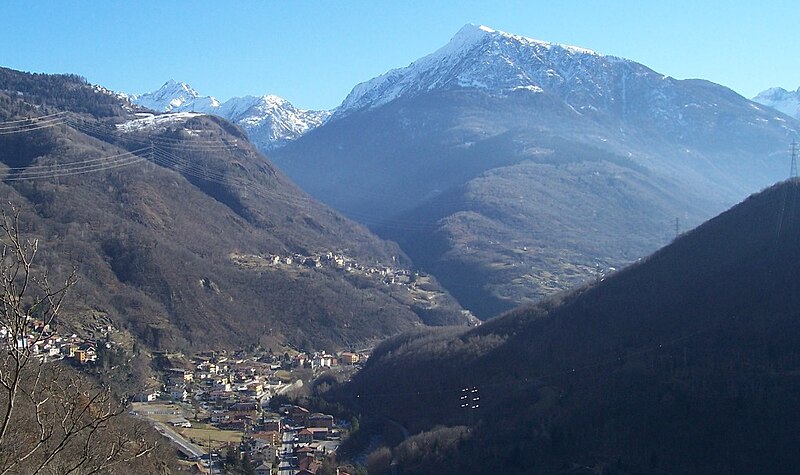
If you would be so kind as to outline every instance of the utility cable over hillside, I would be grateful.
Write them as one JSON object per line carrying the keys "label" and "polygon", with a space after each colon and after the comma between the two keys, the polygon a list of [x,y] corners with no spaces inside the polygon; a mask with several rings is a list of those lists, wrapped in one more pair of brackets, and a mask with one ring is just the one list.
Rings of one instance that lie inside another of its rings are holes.
{"label": "utility cable over hillside", "polygon": [[66,113],[62,112],[32,119],[24,119],[0,123],[0,134],[16,134],[29,132],[66,124],[74,129],[91,136],[105,140],[125,138],[129,141],[147,146],[132,151],[109,156],[77,161],[64,164],[36,165],[25,167],[13,167],[6,169],[9,176],[4,181],[20,181],[36,179],[47,179],[103,171],[135,164],[148,160],[187,175],[209,181],[224,183],[225,176],[218,172],[210,171],[177,156],[167,150],[180,148],[195,151],[217,151],[230,149],[231,145],[215,141],[181,141],[162,137],[154,138],[113,134],[101,127],[90,125],[84,122],[69,118]]}
{"label": "utility cable over hillside", "polygon": [[[92,158],[65,163],[56,161],[52,164],[42,165],[33,165],[22,167],[9,167],[5,169],[7,175],[4,181],[9,182],[43,179],[49,179],[104,171],[136,164],[146,160],[145,152],[152,152],[152,146],[108,156]],[[61,125],[66,123],[66,114],[62,112],[30,119],[24,119],[4,122],[0,123],[0,135],[21,134]]]}
{"label": "utility cable over hillside", "polygon": [[147,160],[142,154],[150,151],[149,147],[137,150],[109,156],[67,163],[10,168],[6,170],[10,175],[3,180],[7,182],[41,179],[47,179],[98,172],[133,165]]}
{"label": "utility cable over hillside", "polygon": [[67,117],[66,121],[69,126],[76,130],[104,141],[123,141],[129,143],[148,144],[152,143],[163,148],[180,150],[205,151],[236,150],[239,146],[238,141],[230,142],[195,138],[187,139],[178,139],[160,136],[155,136],[151,133],[143,134],[136,132],[121,133],[117,129],[103,126],[72,117]]}
{"label": "utility cable over hillside", "polygon": [[[124,142],[134,146],[138,145],[143,147],[129,153],[140,156],[152,146],[152,152],[144,155],[144,159],[187,176],[214,183],[233,185],[245,188],[256,183],[237,176],[229,176],[219,171],[212,170],[177,155],[180,151],[194,153],[210,153],[228,151],[234,151],[240,147],[239,143],[193,137],[185,139],[178,139],[133,131],[121,133],[118,129],[99,125],[64,112],[30,119],[24,119],[0,123],[0,134],[15,134],[44,129],[64,124],[79,132],[98,139],[112,143]],[[338,210],[347,216],[367,225],[380,228],[420,232],[434,232],[442,225],[437,220],[425,221],[395,217],[378,216],[340,207]],[[44,172],[23,172],[19,169],[19,174],[14,174],[5,181],[22,181],[28,179],[43,179],[106,170],[135,164],[143,161],[122,155],[107,157],[107,160],[119,159],[112,163],[106,163],[102,166],[80,168],[81,162],[75,162],[66,168],[53,169],[50,173]],[[278,193],[263,187],[260,192],[266,196],[300,208],[308,209],[316,203],[309,197]],[[460,203],[467,206],[481,202],[461,199]],[[352,187],[362,188],[356,184]]]}
{"label": "utility cable over hillside", "polygon": [[67,117],[65,112],[58,113],[32,118],[0,122],[0,135],[8,135],[29,132],[57,126],[65,123]]}
{"label": "utility cable over hillside", "polygon": [[219,172],[207,169],[197,164],[177,156],[170,152],[159,147],[154,147],[153,162],[176,171],[182,174],[196,178],[221,184],[225,184],[226,180],[225,175]]}
{"label": "utility cable over hillside", "polygon": [[[166,137],[155,137],[151,134],[142,134],[136,131],[121,133],[117,130],[69,117],[67,121],[69,126],[85,134],[107,141],[123,141],[133,144],[139,144],[143,145],[151,143],[162,151],[157,159],[169,167],[180,171],[194,177],[216,182],[222,179],[222,176],[206,176],[209,171],[199,170],[197,166],[176,167],[182,159],[175,159],[174,152],[182,151],[199,152],[232,151],[239,147],[239,143],[229,143],[218,140],[209,140],[196,138],[182,139],[177,139]],[[368,214],[339,207],[338,210],[347,216],[371,226],[412,231],[434,231],[440,226],[436,221],[426,222],[396,217],[392,218]],[[287,196],[272,196],[278,199],[289,201],[298,206],[305,206],[312,202],[309,198],[291,198]],[[360,184],[347,185],[353,188],[364,188]],[[474,202],[468,200],[460,202],[469,204]],[[397,196],[397,199],[407,199],[407,197]],[[240,185],[245,186],[248,184],[241,181]],[[366,197],[376,197],[367,193]],[[188,164],[185,159],[181,162]]]}
{"label": "utility cable over hillside", "polygon": [[[92,137],[111,142],[123,141],[133,145],[153,145],[155,149],[154,163],[170,168],[188,176],[218,183],[238,184],[245,187],[253,183],[237,178],[224,176],[220,173],[211,171],[176,156],[175,153],[180,151],[197,152],[235,151],[240,144],[195,138],[177,139],[133,132],[121,133],[117,130],[67,116],[65,122],[74,129]],[[413,231],[434,231],[440,226],[436,221],[422,222],[416,220],[369,215],[353,210],[338,208],[340,212],[358,221],[372,226]],[[304,197],[280,195],[266,191],[268,196],[299,207],[307,207],[312,205],[312,199]]]}

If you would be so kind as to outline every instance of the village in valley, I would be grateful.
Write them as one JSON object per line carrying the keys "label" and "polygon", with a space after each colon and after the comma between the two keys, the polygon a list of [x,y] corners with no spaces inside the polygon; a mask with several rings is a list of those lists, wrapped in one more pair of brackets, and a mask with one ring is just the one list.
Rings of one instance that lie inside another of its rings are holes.
{"label": "village in valley", "polygon": [[[173,443],[194,473],[224,473],[237,463],[256,475],[316,475],[325,466],[330,465],[341,442],[352,431],[353,420],[341,418],[343,414],[327,414],[291,403],[287,396],[296,393],[324,373],[336,373],[343,377],[351,375],[369,355],[368,351],[342,352],[335,355],[324,352],[308,353],[289,348],[281,354],[268,350],[253,354],[242,352],[204,352],[188,358],[181,354],[162,353],[154,356],[164,368],[162,386],[137,393],[131,406],[130,414],[151,422],[158,431]],[[332,472],[344,475],[349,472],[340,467],[329,467]]]}
{"label": "village in valley", "polygon": [[[152,354],[154,376],[149,385],[128,396],[128,410],[131,415],[152,425],[177,451],[190,473],[253,473],[257,475],[343,475],[359,473],[357,467],[336,465],[336,453],[341,443],[357,428],[358,422],[352,414],[307,407],[297,402],[296,396],[309,394],[312,386],[327,377],[340,381],[348,379],[369,357],[371,349],[344,351],[333,354],[324,351],[307,352],[287,343],[277,351],[258,347],[243,351],[211,351],[190,355],[180,353],[158,352]],[[54,320],[46,321],[26,316],[19,330],[0,326],[0,337],[5,345],[46,364],[62,360],[91,372],[104,372],[125,364],[134,350],[126,332],[115,327],[106,315],[97,312],[83,317],[78,333],[66,332]],[[345,272],[361,278],[380,279],[384,285],[405,288],[414,299],[424,305],[436,305],[437,290],[429,287],[430,277],[417,272],[385,266],[363,266],[342,254],[327,252],[312,257],[299,255],[231,256],[242,268],[284,267],[303,272],[330,269],[335,272]]]}

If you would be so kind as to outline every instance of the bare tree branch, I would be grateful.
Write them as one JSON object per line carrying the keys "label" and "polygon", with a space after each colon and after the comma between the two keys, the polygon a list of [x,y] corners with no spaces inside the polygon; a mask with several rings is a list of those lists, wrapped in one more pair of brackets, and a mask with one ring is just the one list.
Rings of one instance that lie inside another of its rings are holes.
{"label": "bare tree branch", "polygon": [[20,232],[20,211],[11,205],[10,211],[0,210],[0,461],[0,475],[15,473],[54,473],[63,474],[107,472],[112,467],[146,457],[156,449],[156,443],[148,443],[141,433],[112,428],[114,419],[124,412],[124,405],[116,399],[110,389],[98,387],[63,365],[43,362],[34,352],[50,338],[50,326],[55,324],[71,288],[77,283],[77,272],[75,268],[55,286],[47,272],[34,266],[40,248],[38,240],[23,238]]}

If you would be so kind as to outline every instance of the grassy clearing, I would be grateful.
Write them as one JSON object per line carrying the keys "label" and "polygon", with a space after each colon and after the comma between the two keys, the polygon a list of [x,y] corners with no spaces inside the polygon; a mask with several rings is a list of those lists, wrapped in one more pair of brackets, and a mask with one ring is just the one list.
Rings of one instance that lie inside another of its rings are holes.
{"label": "grassy clearing", "polygon": [[221,430],[209,425],[203,424],[197,424],[190,428],[175,428],[175,430],[188,439],[196,444],[204,447],[208,446],[210,440],[212,447],[218,447],[224,444],[235,443],[239,443],[243,435],[243,431],[237,431]]}

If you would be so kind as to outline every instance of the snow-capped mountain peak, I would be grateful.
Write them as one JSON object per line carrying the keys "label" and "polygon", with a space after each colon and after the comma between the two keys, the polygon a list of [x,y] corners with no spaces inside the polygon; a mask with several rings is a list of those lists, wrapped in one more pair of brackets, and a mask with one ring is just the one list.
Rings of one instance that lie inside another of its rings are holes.
{"label": "snow-capped mountain peak", "polygon": [[186,83],[180,82],[170,79],[160,88],[154,92],[142,94],[137,96],[131,96],[132,100],[137,104],[159,112],[185,111],[192,108],[198,112],[208,112],[204,109],[216,107],[220,104],[214,97],[201,97],[199,93]]}
{"label": "snow-capped mountain peak", "polygon": [[245,129],[251,140],[259,149],[267,151],[298,138],[303,134],[320,125],[331,115],[329,111],[312,111],[297,109],[288,101],[276,95],[250,96],[232,98],[222,103],[212,96],[202,96],[188,84],[170,79],[159,90],[137,96],[130,96],[132,101],[141,106],[160,112],[192,112],[216,115],[235,123]]}
{"label": "snow-capped mountain peak", "polygon": [[775,87],[763,91],[753,98],[753,101],[773,108],[785,114],[795,118],[800,119],[800,87],[795,91],[789,91],[780,87]]}
{"label": "snow-capped mountain peak", "polygon": [[159,90],[170,91],[180,91],[186,94],[191,97],[199,97],[200,95],[197,91],[187,84],[183,82],[178,82],[173,79],[169,79]]}
{"label": "snow-capped mountain peak", "polygon": [[336,116],[344,116],[356,110],[374,108],[392,101],[402,96],[412,95],[426,91],[471,88],[494,92],[517,90],[540,92],[547,85],[572,82],[580,71],[575,66],[575,62],[620,61],[615,58],[604,56],[588,49],[546,42],[504,32],[485,26],[468,24],[461,28],[445,46],[403,68],[397,69],[356,86],[337,110]]}

